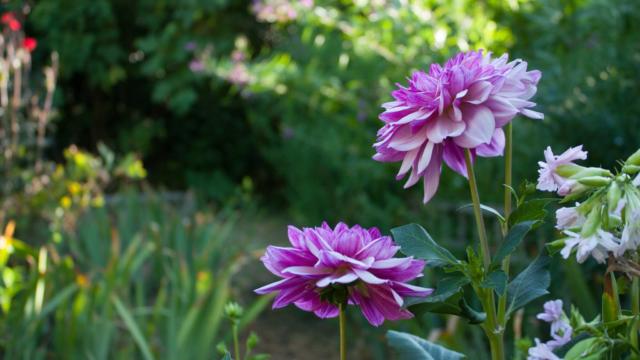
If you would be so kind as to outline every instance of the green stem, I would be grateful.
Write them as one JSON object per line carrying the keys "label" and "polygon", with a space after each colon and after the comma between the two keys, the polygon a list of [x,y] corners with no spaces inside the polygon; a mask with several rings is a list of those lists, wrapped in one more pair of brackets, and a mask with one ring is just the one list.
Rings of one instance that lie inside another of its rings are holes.
{"label": "green stem", "polygon": [[339,303],[339,320],[340,348],[339,347],[340,354],[340,360],[346,360],[346,337],[345,328],[346,316],[345,312],[344,303]]}
{"label": "green stem", "polygon": [[490,253],[483,217],[481,210],[479,196],[472,162],[471,161],[471,154],[469,149],[465,149],[465,158],[467,170],[469,186],[473,205],[474,216],[480,241],[480,250],[483,260],[485,270],[489,268],[491,262]]}
{"label": "green stem", "polygon": [[[512,205],[512,192],[511,194],[512,180],[513,149],[512,142],[513,126],[510,121],[506,126],[505,139],[505,172],[504,195],[504,214],[505,222],[502,227],[502,232],[504,237],[508,233],[509,227],[508,223]],[[498,306],[498,322],[504,327],[506,327],[506,294],[502,294],[499,299]],[[502,269],[508,278],[510,270],[510,254],[504,258],[502,265]]]}
{"label": "green stem", "polygon": [[[503,327],[497,322],[495,300],[493,289],[483,289],[476,286],[475,289],[481,301],[483,308],[487,315],[487,319],[483,327],[490,344],[492,360],[504,360]],[[484,269],[488,273],[491,262],[491,258],[489,246],[481,209],[479,195],[473,165],[471,161],[471,154],[469,150],[465,148],[465,158],[467,169],[468,178],[474,213],[478,233],[480,241],[480,252],[483,259]]]}
{"label": "green stem", "polygon": [[233,337],[234,347],[234,351],[235,359],[240,360],[241,358],[238,335],[238,328],[237,324],[234,323],[232,327]]}
{"label": "green stem", "polygon": [[640,312],[640,286],[638,277],[634,277],[632,281],[631,298],[631,303],[632,313],[635,318],[633,323],[633,327],[631,333],[631,338],[630,340],[633,347],[638,348],[638,324]]}

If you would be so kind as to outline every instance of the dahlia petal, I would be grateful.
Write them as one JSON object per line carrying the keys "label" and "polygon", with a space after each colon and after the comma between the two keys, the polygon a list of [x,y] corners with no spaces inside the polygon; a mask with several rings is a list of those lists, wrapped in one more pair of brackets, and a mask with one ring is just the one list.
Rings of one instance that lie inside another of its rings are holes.
{"label": "dahlia petal", "polygon": [[431,200],[435,194],[438,188],[441,171],[442,155],[442,146],[439,146],[434,149],[434,153],[432,155],[432,160],[429,165],[426,169],[424,176],[423,186],[424,190],[423,201],[425,204]]}
{"label": "dahlia petal", "polygon": [[434,291],[434,289],[417,286],[409,284],[395,282],[392,286],[395,292],[404,297],[425,297],[431,295]]}
{"label": "dahlia petal", "polygon": [[477,147],[476,148],[476,155],[483,157],[489,157],[502,156],[504,152],[505,142],[505,136],[504,131],[500,128],[495,130],[490,143],[488,144],[483,144]]}
{"label": "dahlia petal", "polygon": [[506,99],[499,96],[491,96],[484,104],[490,109],[493,114],[495,118],[495,127],[497,128],[505,126],[508,122],[512,120],[515,115],[520,111],[515,107]]}
{"label": "dahlia petal", "polygon": [[316,284],[319,287],[325,287],[331,284],[336,283],[348,284],[358,279],[358,275],[352,272],[350,272],[340,276],[331,275],[323,278],[319,280]]}
{"label": "dahlia petal", "polygon": [[334,318],[338,316],[339,314],[339,308],[336,306],[332,304],[328,303],[322,303],[319,308],[318,308],[314,311],[315,315],[319,317],[320,318]]}
{"label": "dahlia petal", "polygon": [[528,109],[522,109],[521,112],[521,114],[528,117],[532,119],[537,119],[539,120],[544,119],[544,114],[540,112],[538,112]]}
{"label": "dahlia petal", "polygon": [[361,261],[357,260],[334,251],[327,251],[325,250],[320,253],[319,262],[320,263],[328,267],[335,268],[345,264],[351,265],[355,270],[356,268],[363,269],[368,269],[373,262],[373,258],[368,258]]}
{"label": "dahlia petal", "polygon": [[266,267],[273,273],[280,276],[282,275],[282,271],[286,268],[298,264],[303,264],[311,266],[315,263],[316,259],[306,252],[300,249],[292,248],[287,248],[272,246],[268,246],[265,255],[261,259]]}
{"label": "dahlia petal", "polygon": [[409,258],[393,258],[382,260],[375,261],[371,266],[371,269],[386,269],[393,268],[404,265],[408,265],[413,259],[412,257],[407,257]]}
{"label": "dahlia petal", "polygon": [[398,125],[409,123],[418,120],[422,120],[427,118],[435,111],[433,110],[434,109],[430,110],[424,109],[426,110],[420,110],[413,112],[410,114],[405,116],[401,119],[396,122],[394,123]]}
{"label": "dahlia petal", "polygon": [[305,295],[305,285],[300,286],[295,288],[286,288],[281,290],[276,296],[273,303],[272,308],[274,309],[281,308],[293,303],[301,298]]}
{"label": "dahlia petal", "polygon": [[410,134],[410,130],[408,134],[404,133],[402,137],[395,138],[389,143],[389,147],[399,151],[408,151],[420,146],[427,138],[427,131],[421,130],[414,134]]}
{"label": "dahlia petal", "polygon": [[429,141],[426,145],[418,162],[418,172],[422,172],[424,171],[431,160],[434,147],[434,143]]}
{"label": "dahlia petal", "polygon": [[487,108],[483,106],[475,106],[467,109],[465,119],[467,126],[466,130],[459,136],[454,138],[454,142],[459,146],[466,148],[474,148],[479,145],[489,143],[493,135],[495,128],[495,121],[493,113]]}
{"label": "dahlia petal", "polygon": [[421,178],[420,174],[417,172],[415,168],[414,168],[410,175],[409,179],[407,181],[404,186],[405,189],[410,187],[416,184]]}
{"label": "dahlia petal", "polygon": [[306,247],[304,237],[304,233],[296,227],[289,225],[288,228],[288,237],[291,244],[295,247],[301,249],[306,249]]}
{"label": "dahlia petal", "polygon": [[479,81],[470,86],[468,93],[463,100],[466,102],[477,105],[482,103],[487,100],[492,90],[493,86],[490,82],[486,81]]}
{"label": "dahlia petal", "polygon": [[321,275],[331,273],[331,269],[325,267],[305,266],[292,266],[285,269],[281,272],[296,275],[302,275],[306,276]]}
{"label": "dahlia petal", "polygon": [[369,243],[362,248],[354,257],[359,259],[364,258],[370,258],[372,257],[379,260],[383,260],[391,258],[399,249],[399,247],[395,246],[393,240],[388,236],[383,236]]}
{"label": "dahlia petal", "polygon": [[416,148],[406,153],[403,160],[401,167],[397,175],[397,178],[400,178],[404,176],[411,168],[420,150],[420,148]]}
{"label": "dahlia petal", "polygon": [[467,170],[465,157],[463,149],[452,142],[446,142],[444,146],[443,158],[446,164],[453,170],[465,177],[467,177]]}
{"label": "dahlia petal", "polygon": [[426,127],[426,137],[432,142],[436,143],[440,143],[444,141],[447,137],[454,137],[460,135],[464,133],[467,126],[464,122],[454,121],[449,116],[443,115],[428,123]]}
{"label": "dahlia petal", "polygon": [[388,280],[381,279],[372,274],[371,272],[364,270],[354,268],[353,271],[358,277],[359,278],[363,281],[370,284],[384,284],[388,282]]}
{"label": "dahlia petal", "polygon": [[354,303],[359,306],[362,313],[369,323],[374,326],[379,326],[383,323],[385,319],[383,315],[377,309],[374,305],[370,298],[365,297],[356,291],[351,294],[351,297]]}
{"label": "dahlia petal", "polygon": [[402,265],[394,268],[371,268],[368,270],[377,276],[377,277],[391,280],[395,282],[401,282],[410,281],[418,277],[421,277],[425,266],[425,262],[420,260],[413,260],[407,264]]}

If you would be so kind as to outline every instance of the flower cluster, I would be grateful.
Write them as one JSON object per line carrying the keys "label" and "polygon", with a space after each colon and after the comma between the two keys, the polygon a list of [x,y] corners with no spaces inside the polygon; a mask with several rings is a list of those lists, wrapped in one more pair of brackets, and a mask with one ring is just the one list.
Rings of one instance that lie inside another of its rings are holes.
{"label": "flower cluster", "polygon": [[33,52],[37,45],[37,40],[32,37],[25,37],[20,31],[22,28],[22,24],[16,17],[15,13],[11,12],[4,12],[0,17],[0,23],[2,23],[9,32],[9,36],[18,37],[20,45],[16,47],[19,47],[29,53]]}
{"label": "flower cluster", "polygon": [[392,94],[394,101],[383,104],[385,110],[379,117],[385,124],[378,132],[378,140],[374,145],[376,152],[373,159],[384,162],[403,161],[397,179],[411,172],[405,188],[412,186],[422,178],[424,182],[424,203],[428,202],[434,195],[438,187],[442,161],[455,171],[466,177],[467,173],[464,151],[470,149],[472,158],[502,156],[505,144],[505,135],[502,128],[518,114],[537,119],[543,118],[543,114],[529,109],[536,104],[529,101],[537,91],[537,84],[541,76],[539,71],[527,71],[527,63],[521,60],[508,62],[508,54],[494,59],[491,54],[479,51],[458,54],[441,66],[437,64],[431,65],[429,72],[419,71],[412,73],[408,87],[400,85]]}
{"label": "flower cluster", "polygon": [[562,308],[563,304],[562,300],[557,300],[547,301],[544,305],[544,312],[537,315],[538,319],[550,324],[550,331],[552,339],[545,343],[536,338],[535,341],[536,345],[528,350],[528,360],[560,360],[552,351],[566,344],[571,340],[573,329],[568,320]]}
{"label": "flower cluster", "polygon": [[338,305],[347,304],[359,306],[366,319],[374,326],[378,326],[386,320],[410,319],[413,315],[403,307],[403,296],[424,297],[432,293],[432,289],[407,284],[407,282],[421,276],[425,265],[424,261],[407,258],[393,258],[399,248],[389,236],[382,236],[377,228],[365,229],[357,225],[350,227],[343,223],[337,224],[333,230],[324,222],[321,227],[300,229],[290,226],[288,232],[289,241],[294,247],[281,247],[269,246],[262,260],[266,268],[283,279],[255,290],[260,294],[278,292],[273,304],[273,308],[280,308],[292,303],[302,310],[313,312],[321,318],[337,317],[339,310]]}
{"label": "flower cluster", "polygon": [[569,149],[559,156],[554,155],[550,148],[545,149],[545,162],[540,162],[538,189],[548,191],[557,191],[559,195],[565,196],[565,201],[571,201],[583,197],[587,198],[581,203],[576,201],[575,206],[559,208],[556,213],[557,227],[567,238],[559,240],[562,246],[561,255],[566,259],[575,251],[578,262],[583,262],[590,256],[600,263],[604,263],[610,254],[616,257],[622,257],[629,250],[636,250],[640,244],[640,201],[639,176],[634,175],[640,172],[640,149],[625,162],[622,173],[614,175],[608,170],[592,167],[583,167],[574,163],[575,160],[585,160],[588,152],[582,150],[582,146]]}

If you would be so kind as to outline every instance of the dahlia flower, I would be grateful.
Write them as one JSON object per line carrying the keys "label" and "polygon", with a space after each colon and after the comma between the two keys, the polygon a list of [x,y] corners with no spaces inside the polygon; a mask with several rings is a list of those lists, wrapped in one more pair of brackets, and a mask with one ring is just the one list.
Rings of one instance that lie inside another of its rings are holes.
{"label": "dahlia flower", "polygon": [[551,192],[558,191],[559,195],[564,196],[569,194],[577,181],[569,179],[558,174],[557,170],[559,166],[568,165],[575,165],[572,161],[579,160],[586,160],[588,152],[582,150],[582,145],[576,147],[570,148],[560,155],[554,155],[551,148],[549,146],[544,152],[546,162],[539,162],[539,177],[537,187],[538,190]]}
{"label": "dahlia flower", "polygon": [[321,227],[299,229],[290,225],[288,232],[289,241],[294,247],[283,247],[269,246],[261,259],[268,270],[283,279],[255,290],[259,294],[278,293],[274,300],[273,308],[280,308],[292,303],[302,310],[313,312],[320,318],[336,317],[339,313],[338,303],[344,303],[359,306],[366,319],[374,326],[378,326],[386,320],[410,319],[413,315],[403,307],[403,296],[423,297],[430,295],[434,290],[407,284],[407,282],[421,276],[426,262],[409,258],[393,258],[394,254],[400,249],[389,236],[382,236],[377,228],[365,229],[357,225],[350,228],[345,223],[339,223],[333,230],[324,222]]}
{"label": "dahlia flower", "polygon": [[466,177],[467,173],[464,153],[465,149],[471,150],[473,160],[475,156],[488,157],[503,155],[505,143],[505,135],[502,128],[518,114],[541,120],[544,115],[529,109],[536,104],[528,100],[537,92],[536,86],[542,74],[538,71],[527,71],[527,63],[521,60],[509,62],[506,54],[494,59],[490,53],[473,51],[458,54],[443,65],[432,64],[428,73],[421,71],[413,72],[408,87],[400,85],[391,95],[395,100],[382,105],[385,110],[379,117],[385,124],[378,132],[378,138],[374,146],[376,153],[373,158],[382,162],[402,162],[397,178],[401,178],[411,171],[405,189],[424,179],[424,203],[428,202],[434,195],[438,187],[442,161],[455,171]]}

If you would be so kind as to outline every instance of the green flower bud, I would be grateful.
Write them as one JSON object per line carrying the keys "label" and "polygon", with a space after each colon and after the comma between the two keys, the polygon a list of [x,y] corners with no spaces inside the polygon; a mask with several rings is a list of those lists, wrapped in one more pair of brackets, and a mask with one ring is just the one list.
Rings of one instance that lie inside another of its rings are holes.
{"label": "green flower bud", "polygon": [[579,179],[587,177],[613,177],[613,174],[608,170],[596,167],[590,167],[588,168],[584,168],[575,174],[570,177],[572,179]]}
{"label": "green flower bud", "polygon": [[639,149],[626,160],[625,165],[631,165],[640,166],[640,149]]}
{"label": "green flower bud", "polygon": [[609,207],[609,211],[611,212],[615,210],[622,195],[622,191],[616,181],[613,181],[611,184],[607,193],[607,203]]}
{"label": "green flower bud", "polygon": [[225,305],[224,310],[227,317],[232,321],[238,321],[242,316],[244,311],[242,307],[237,303],[233,302],[230,302]]}
{"label": "green flower bud", "polygon": [[600,208],[601,207],[597,206],[589,213],[585,222],[583,225],[580,235],[582,238],[586,238],[594,234],[597,230],[601,223],[601,219]]}
{"label": "green flower bud", "polygon": [[630,165],[624,165],[622,169],[623,172],[630,175],[634,175],[640,172],[640,166],[638,165],[632,165],[628,164]]}
{"label": "green flower bud", "polygon": [[599,176],[590,176],[586,177],[580,178],[577,181],[581,184],[588,186],[595,187],[600,187],[609,185],[612,181],[612,179],[607,177]]}
{"label": "green flower bud", "polygon": [[584,167],[579,165],[573,164],[564,164],[566,165],[561,165],[557,166],[555,172],[562,177],[567,178],[571,177],[572,176],[585,169],[587,169]]}

